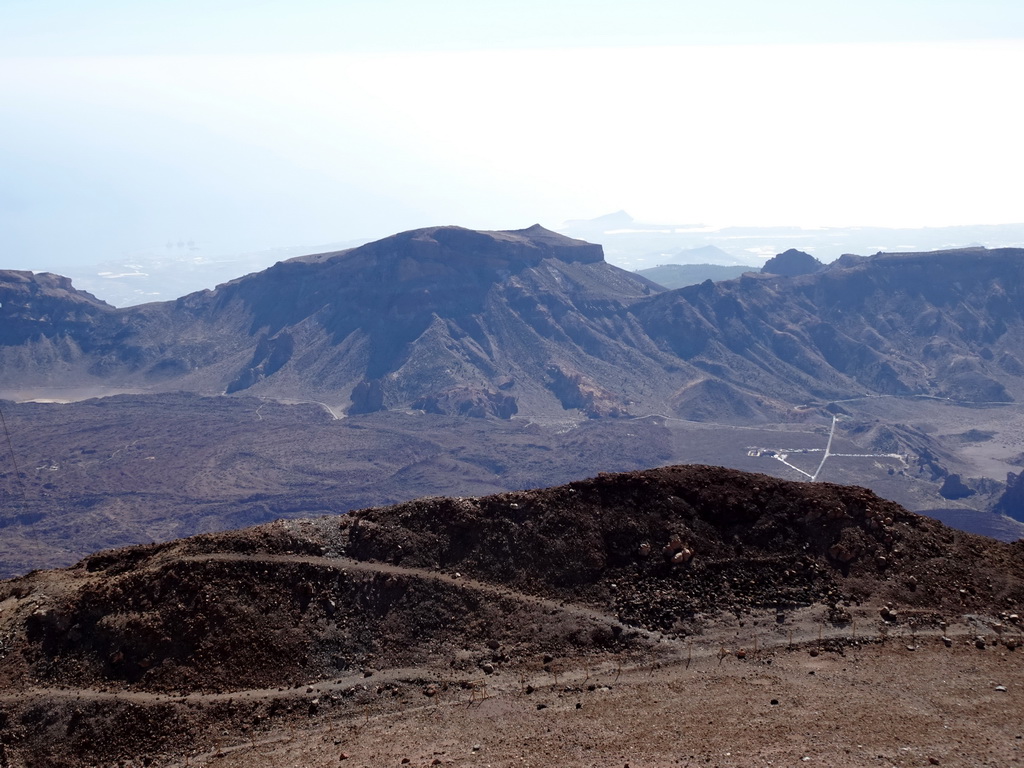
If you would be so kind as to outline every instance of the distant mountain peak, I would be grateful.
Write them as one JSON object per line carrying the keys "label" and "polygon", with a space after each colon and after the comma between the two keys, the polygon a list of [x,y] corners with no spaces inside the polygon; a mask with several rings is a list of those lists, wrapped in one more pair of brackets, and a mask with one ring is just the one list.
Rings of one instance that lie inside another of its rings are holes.
{"label": "distant mountain peak", "polygon": [[791,248],[767,261],[761,271],[764,274],[774,274],[789,277],[813,273],[819,271],[824,267],[823,263],[808,253]]}
{"label": "distant mountain peak", "polygon": [[386,259],[390,256],[421,261],[438,260],[448,262],[454,258],[468,266],[474,263],[498,267],[535,266],[548,257],[567,262],[597,263],[605,260],[602,246],[565,236],[547,229],[538,223],[525,229],[486,231],[448,225],[424,228],[401,233],[331,256],[340,256],[354,260],[363,255]]}
{"label": "distant mountain peak", "polygon": [[519,230],[507,230],[507,232],[521,233],[525,235],[545,235],[558,236],[558,234],[544,227],[540,223],[535,223],[529,227]]}
{"label": "distant mountain peak", "polygon": [[396,261],[441,262],[467,268],[476,266],[502,269],[535,266],[545,259],[554,258],[565,262],[598,263],[605,261],[602,246],[566,236],[550,230],[537,223],[527,228],[516,230],[476,230],[454,225],[442,225],[410,230],[346,250],[296,257],[288,261],[295,263],[322,263],[343,260],[349,267],[363,261],[383,267]]}
{"label": "distant mountain peak", "polygon": [[507,235],[518,236],[533,240],[548,240],[562,242],[584,242],[561,234],[548,229],[536,222],[535,224],[527,228],[519,230],[509,230],[499,231],[498,233]]}
{"label": "distant mountain peak", "polygon": [[611,225],[626,225],[635,223],[635,219],[623,209],[615,212],[600,216],[593,220],[593,221]]}
{"label": "distant mountain peak", "polygon": [[569,237],[535,224],[524,229],[484,231],[455,226],[437,226],[407,231],[348,250],[297,259],[220,287],[209,316],[232,317],[256,340],[251,357],[235,364],[227,392],[268,390],[286,380],[335,398],[350,395],[354,414],[398,407],[463,415],[487,414],[508,418],[516,412],[573,408],[592,415],[624,407],[618,401],[610,406],[598,396],[609,388],[591,370],[595,363],[620,354],[633,356],[633,369],[648,362],[603,328],[606,316],[657,291],[656,285],[604,262],[603,247]]}
{"label": "distant mountain peak", "polygon": [[600,229],[604,230],[628,227],[635,223],[634,218],[624,210],[620,210],[615,212],[599,216],[592,219],[575,219],[565,222],[564,227],[582,227],[588,229]]}

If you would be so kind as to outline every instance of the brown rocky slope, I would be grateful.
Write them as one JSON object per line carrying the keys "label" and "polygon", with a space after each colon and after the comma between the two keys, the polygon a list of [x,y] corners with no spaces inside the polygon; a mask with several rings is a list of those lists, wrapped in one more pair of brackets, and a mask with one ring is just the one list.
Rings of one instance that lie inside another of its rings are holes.
{"label": "brown rocky slope", "polygon": [[116,759],[168,765],[215,745],[278,738],[283,729],[354,721],[371,713],[399,717],[446,690],[461,690],[468,705],[504,680],[507,693],[539,688],[538,675],[560,690],[559,676],[612,664],[622,666],[679,663],[696,640],[716,647],[723,632],[767,621],[758,655],[780,644],[780,628],[788,628],[788,648],[817,637],[815,648],[833,652],[892,632],[941,634],[958,621],[982,622],[1007,651],[1017,646],[1016,616],[1024,605],[1024,560],[1021,547],[954,531],[856,487],[799,483],[707,466],[678,466],[584,480],[556,488],[477,498],[428,499],[336,517],[272,523],[255,528],[97,554],[68,570],[39,572],[0,583],[0,735],[5,765],[87,765]]}

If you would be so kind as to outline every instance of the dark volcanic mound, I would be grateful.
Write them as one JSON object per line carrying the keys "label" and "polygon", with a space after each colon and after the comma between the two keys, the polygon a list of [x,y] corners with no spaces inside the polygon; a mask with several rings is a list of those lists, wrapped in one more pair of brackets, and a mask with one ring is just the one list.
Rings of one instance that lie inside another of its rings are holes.
{"label": "dark volcanic mound", "polygon": [[[396,681],[421,685],[439,675],[512,674],[551,659],[662,652],[721,616],[771,611],[781,623],[789,612],[818,605],[830,626],[848,626],[853,607],[886,605],[881,624],[937,627],[945,616],[1018,612],[1024,604],[1024,567],[1020,547],[958,532],[855,487],[791,482],[707,466],[679,466],[596,478],[548,489],[476,498],[435,498],[333,517],[271,523],[256,528],[100,553],[67,570],[36,572],[0,585],[0,727],[9,724],[3,740],[39,764],[79,764],[177,749],[196,740],[190,729],[250,728],[296,707],[295,689],[315,685],[338,701],[399,691]],[[376,693],[350,682],[369,676]],[[297,702],[312,715],[321,699]]]}
{"label": "dark volcanic mound", "polygon": [[[784,481],[762,475],[694,465],[599,477],[555,488],[476,498],[435,498],[318,519],[277,522],[245,530],[100,553],[65,571],[40,572],[2,583],[0,595],[28,613],[17,644],[23,649],[0,662],[5,682],[92,685],[116,682],[154,690],[183,687],[207,689],[266,686],[378,663],[398,665],[422,661],[437,643],[491,637],[531,644],[520,623],[529,610],[515,595],[532,595],[584,605],[612,620],[647,630],[680,632],[701,615],[755,608],[777,608],[883,597],[940,611],[1001,609],[1024,599],[1024,571],[1017,547],[949,529],[860,488]],[[580,637],[547,638],[547,644],[580,643]]]}

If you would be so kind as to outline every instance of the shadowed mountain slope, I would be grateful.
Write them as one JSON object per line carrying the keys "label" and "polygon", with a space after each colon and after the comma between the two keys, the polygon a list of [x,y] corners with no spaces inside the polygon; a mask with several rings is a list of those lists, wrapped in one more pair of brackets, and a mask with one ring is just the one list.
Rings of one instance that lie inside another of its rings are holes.
{"label": "shadowed mountain slope", "polygon": [[14,346],[22,344],[40,335],[50,335],[55,327],[81,329],[107,314],[113,308],[86,292],[75,290],[68,278],[48,273],[34,274],[30,272],[7,270],[0,270],[0,284],[3,288],[0,307],[4,323],[0,327],[0,343],[4,346]]}

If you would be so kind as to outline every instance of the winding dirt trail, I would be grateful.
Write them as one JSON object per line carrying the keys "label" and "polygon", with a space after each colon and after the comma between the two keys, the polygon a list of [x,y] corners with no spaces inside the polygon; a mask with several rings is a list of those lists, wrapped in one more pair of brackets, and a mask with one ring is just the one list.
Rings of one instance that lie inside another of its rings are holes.
{"label": "winding dirt trail", "polygon": [[[600,672],[620,674],[662,665],[691,664],[710,660],[718,664],[741,648],[754,654],[838,640],[875,642],[879,637],[876,606],[864,606],[855,612],[855,621],[849,626],[832,626],[821,619],[822,607],[817,605],[791,611],[784,626],[777,623],[773,612],[757,612],[743,622],[728,614],[711,621],[707,630],[696,637],[680,638],[625,624],[614,617],[588,606],[549,599],[467,577],[433,570],[346,558],[291,554],[276,555],[266,554],[212,553],[181,558],[193,562],[232,562],[309,565],[342,572],[351,571],[428,580],[534,606],[552,615],[562,613],[609,627],[619,627],[625,633],[648,640],[650,650],[656,650],[655,660],[640,664],[624,663],[622,657],[607,658],[592,667],[581,661],[559,674],[563,682],[580,681]],[[53,687],[30,687],[14,693],[0,692],[0,702],[24,702],[28,700],[70,700],[124,702],[141,705],[180,703],[190,704],[314,697],[348,691],[361,684],[408,683],[435,683],[473,688],[481,675],[453,675],[450,669],[416,666],[375,671],[369,679],[362,673],[347,674],[330,680],[311,681],[287,688],[278,686],[220,692],[159,693],[143,691]],[[552,682],[550,671],[516,677],[508,675],[485,678],[489,688],[500,690],[531,684],[538,687]],[[961,626],[947,628],[945,635],[962,640],[976,635],[985,623],[984,617],[972,617]],[[938,641],[941,632],[917,635],[905,627],[892,628],[892,643]]]}
{"label": "winding dirt trail", "polygon": [[554,600],[518,591],[506,586],[501,586],[477,580],[460,573],[456,575],[428,569],[404,566],[376,561],[361,561],[346,557],[333,557],[298,555],[252,555],[232,553],[218,553],[208,555],[186,556],[183,561],[276,563],[281,564],[295,563],[315,566],[343,572],[352,571],[392,575],[441,583],[535,606],[552,613],[564,613],[641,635],[655,642],[667,639],[662,634],[622,623],[613,616],[596,609],[583,605]]}

